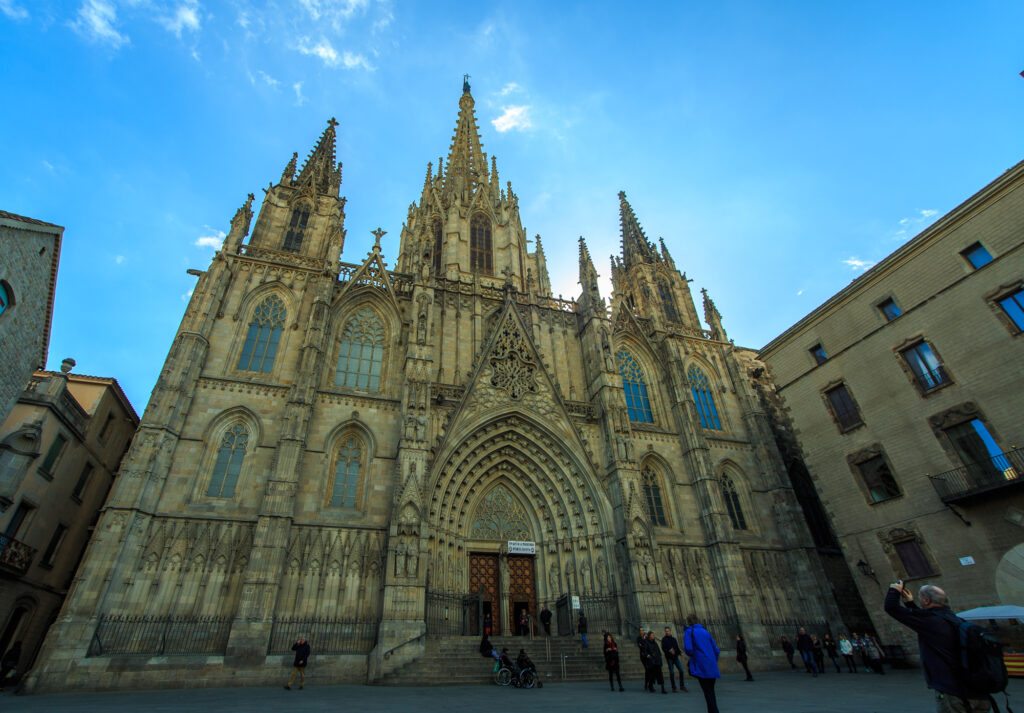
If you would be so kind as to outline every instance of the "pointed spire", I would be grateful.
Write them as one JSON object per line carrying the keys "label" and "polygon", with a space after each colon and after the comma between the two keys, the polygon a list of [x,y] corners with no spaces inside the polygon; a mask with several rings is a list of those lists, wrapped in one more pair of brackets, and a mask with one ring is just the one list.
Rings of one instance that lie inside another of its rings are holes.
{"label": "pointed spire", "polygon": [[487,157],[483,151],[474,110],[475,103],[469,89],[468,79],[464,79],[463,93],[459,102],[460,111],[448,157],[448,165],[444,189],[446,193],[454,193],[459,196],[464,195],[468,198],[478,185],[488,183],[488,174]]}
{"label": "pointed spire", "polygon": [[298,153],[294,152],[291,157],[282,174],[281,180],[281,184],[290,185],[293,181],[296,170]]}
{"label": "pointed spire", "polygon": [[544,255],[544,252],[542,244],[541,235],[536,233],[535,238],[536,247],[535,252],[540,255]]}
{"label": "pointed spire", "polygon": [[653,246],[647,239],[635,216],[633,210],[627,200],[624,191],[620,191],[618,195],[620,202],[620,212],[622,248],[624,268],[628,270],[635,264],[657,262],[659,258]]}
{"label": "pointed spire", "polygon": [[239,207],[231,221],[231,225],[230,230],[224,241],[222,249],[226,252],[237,252],[242,240],[248,233],[253,215],[253,211],[252,207],[254,199],[254,194],[248,194],[246,202]]}
{"label": "pointed spire", "polygon": [[661,236],[659,240],[661,252],[661,256],[664,262],[666,262],[670,269],[675,270],[676,268],[674,261],[669,253],[664,240]]}
{"label": "pointed spire", "polygon": [[596,281],[597,274],[595,269],[584,238],[580,235],[579,240],[579,273],[580,281],[586,289],[592,281]]}
{"label": "pointed spire", "polygon": [[302,168],[296,181],[296,185],[303,186],[311,185],[319,193],[338,195],[341,182],[341,162],[335,164],[336,154],[336,133],[335,128],[339,123],[332,117],[328,122],[328,126],[313,149]]}
{"label": "pointed spire", "polygon": [[721,320],[721,315],[717,309],[713,301],[708,294],[706,288],[702,288],[701,292],[703,296],[703,303],[706,323],[707,323],[713,339],[725,341],[727,337]]}

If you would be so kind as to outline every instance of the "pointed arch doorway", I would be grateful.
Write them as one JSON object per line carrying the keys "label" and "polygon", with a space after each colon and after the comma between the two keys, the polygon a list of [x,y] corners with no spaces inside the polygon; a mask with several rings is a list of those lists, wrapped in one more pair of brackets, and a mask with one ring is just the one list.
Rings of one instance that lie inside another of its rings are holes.
{"label": "pointed arch doorway", "polygon": [[485,493],[478,503],[471,521],[469,567],[469,580],[471,591],[480,592],[485,623],[489,614],[492,625],[492,634],[519,634],[521,617],[525,613],[531,623],[537,617],[536,570],[533,554],[508,553],[507,546],[509,541],[533,541],[529,517],[523,505],[504,483],[500,481]]}

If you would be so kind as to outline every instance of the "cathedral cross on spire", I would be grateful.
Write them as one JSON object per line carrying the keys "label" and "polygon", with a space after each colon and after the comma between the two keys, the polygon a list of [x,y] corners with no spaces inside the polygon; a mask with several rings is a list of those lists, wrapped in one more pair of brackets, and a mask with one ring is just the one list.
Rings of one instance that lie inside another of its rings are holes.
{"label": "cathedral cross on spire", "polygon": [[370,233],[375,236],[375,243],[373,247],[373,252],[380,252],[381,248],[380,241],[383,235],[388,233],[379,227]]}
{"label": "cathedral cross on spire", "polygon": [[339,125],[339,122],[333,117],[331,117],[327,123],[332,129]]}
{"label": "cathedral cross on spire", "polygon": [[464,75],[464,80],[463,89],[464,93],[470,93],[470,87],[469,82],[470,76],[468,73]]}

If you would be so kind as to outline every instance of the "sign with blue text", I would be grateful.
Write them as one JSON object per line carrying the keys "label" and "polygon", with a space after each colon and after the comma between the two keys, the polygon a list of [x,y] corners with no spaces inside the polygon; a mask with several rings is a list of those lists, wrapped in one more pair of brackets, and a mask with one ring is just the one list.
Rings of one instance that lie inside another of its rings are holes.
{"label": "sign with blue text", "polygon": [[536,544],[532,541],[513,541],[509,540],[507,550],[509,554],[536,554]]}

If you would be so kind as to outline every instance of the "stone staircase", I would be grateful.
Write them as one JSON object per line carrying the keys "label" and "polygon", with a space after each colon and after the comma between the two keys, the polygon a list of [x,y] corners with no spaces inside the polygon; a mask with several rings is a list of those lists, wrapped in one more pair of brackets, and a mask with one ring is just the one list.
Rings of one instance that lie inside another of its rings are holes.
{"label": "stone staircase", "polygon": [[[423,656],[396,669],[373,683],[377,685],[408,686],[451,685],[480,685],[493,683],[493,659],[483,659],[478,650],[480,637],[453,637],[426,639]],[[509,648],[510,657],[514,660],[520,648],[524,648],[537,667],[540,681],[547,683],[566,681],[607,681],[601,638],[599,633],[584,650],[578,637],[527,637],[499,636],[490,638],[492,645],[500,652],[502,648]],[[623,681],[632,681],[635,687],[643,680],[643,671],[634,642],[617,640],[620,652],[620,670]]]}

